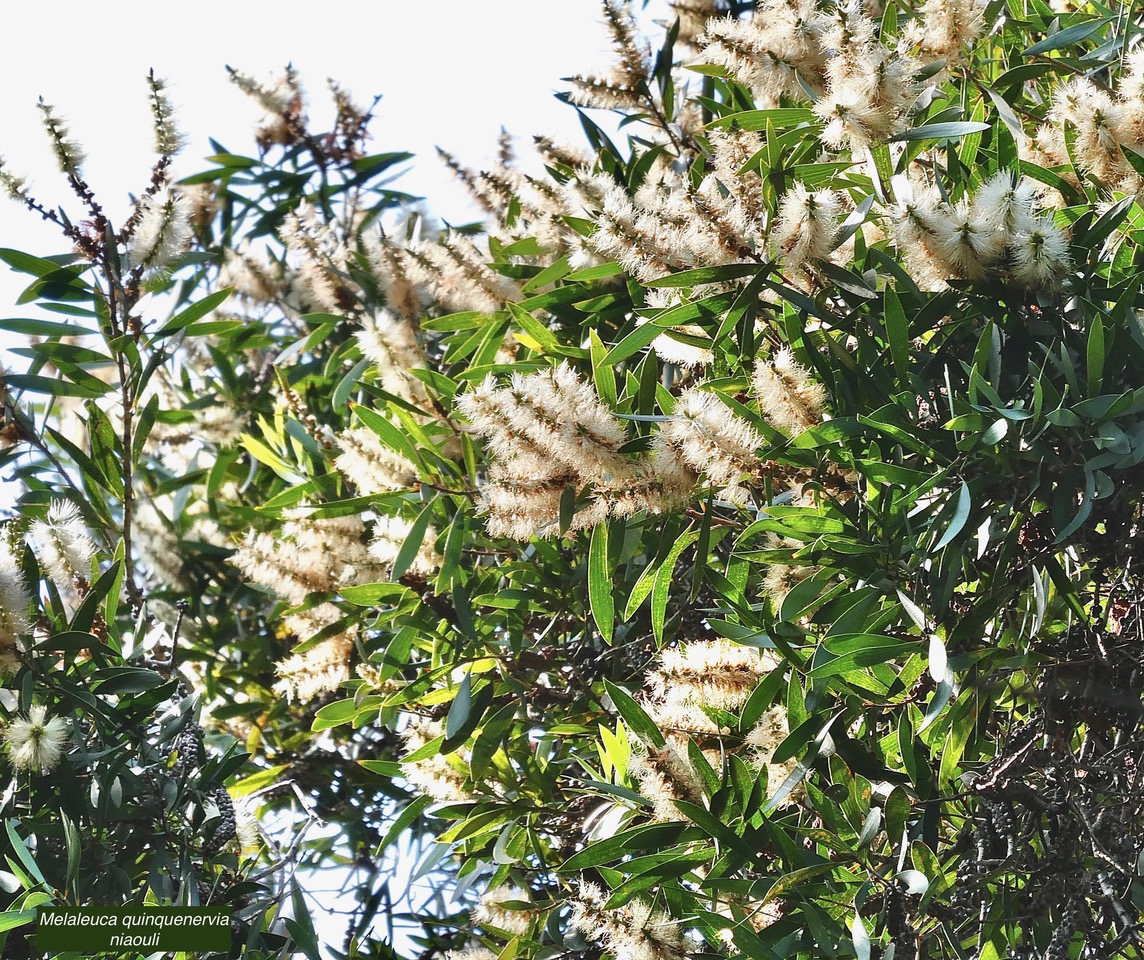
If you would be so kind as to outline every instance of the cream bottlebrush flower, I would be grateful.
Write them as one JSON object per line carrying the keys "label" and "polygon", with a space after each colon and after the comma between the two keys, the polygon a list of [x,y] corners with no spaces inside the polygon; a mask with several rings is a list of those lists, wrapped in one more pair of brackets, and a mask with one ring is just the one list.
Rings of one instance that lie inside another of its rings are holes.
{"label": "cream bottlebrush flower", "polygon": [[934,250],[938,256],[956,275],[971,279],[980,279],[991,269],[997,266],[1004,252],[1006,238],[1003,232],[997,229],[966,200],[962,200],[950,212],[949,216],[939,223],[934,241]]}
{"label": "cream bottlebrush flower", "polygon": [[168,185],[156,193],[144,195],[139,204],[139,216],[127,245],[127,261],[132,269],[158,270],[167,266],[189,246],[192,234],[190,222],[190,206],[186,199]]}
{"label": "cream bottlebrush flower", "polygon": [[781,664],[771,652],[718,639],[690,642],[676,649],[665,649],[660,652],[659,667],[648,676],[648,684],[654,696],[664,701],[688,702],[732,712],[744,704],[761,678]]}
{"label": "cream bottlebrush flower", "polygon": [[306,120],[304,108],[304,99],[296,71],[289,65],[285,73],[270,84],[263,83],[239,71],[227,67],[232,83],[263,107],[265,114],[254,129],[258,143],[264,148],[273,144],[290,144],[305,130]]}
{"label": "cream bottlebrush flower", "polygon": [[680,453],[689,466],[706,475],[714,485],[733,488],[747,475],[754,473],[761,464],[754,452],[764,444],[764,438],[744,419],[731,412],[716,394],[694,387],[681,392],[671,418],[662,425],[660,436]]}
{"label": "cream bottlebrush flower", "polygon": [[781,257],[788,269],[796,269],[810,260],[827,258],[831,251],[840,220],[841,208],[838,196],[830,190],[810,192],[801,183],[795,182],[785,194],[779,208],[779,219],[771,231],[770,242],[775,255]]}
{"label": "cream bottlebrush flower", "polygon": [[535,536],[556,535],[560,505],[564,490],[570,486],[579,486],[579,481],[575,474],[566,471],[558,474],[543,473],[538,476],[529,476],[523,471],[517,471],[521,460],[517,459],[506,465],[494,464],[486,481],[481,484],[478,509],[487,513],[486,527],[490,536],[525,541]]}
{"label": "cream bottlebrush flower", "polygon": [[602,888],[593,883],[581,881],[578,898],[574,903],[570,922],[572,926],[620,960],[676,960],[687,953],[686,944],[679,925],[663,912],[653,909],[650,903],[640,898],[633,899],[622,907],[611,909],[604,907],[609,898]]}
{"label": "cream bottlebrush flower", "polygon": [[[346,636],[336,636],[323,641],[300,654],[294,654],[276,664],[276,671],[280,678],[274,685],[274,690],[288,702],[307,703],[321,694],[338,689],[349,677],[349,659],[354,645]],[[311,621],[307,629],[296,632],[312,635],[324,626],[320,618],[317,622]],[[341,617],[341,612],[331,605],[324,605]]]}
{"label": "cream bottlebrush flower", "polygon": [[[384,566],[391,567],[396,559],[411,531],[413,523],[397,516],[380,516],[373,526],[373,537],[369,549],[371,557]],[[433,575],[441,566],[443,559],[436,549],[437,532],[431,525],[426,530],[414,559],[408,568],[408,572],[426,577]]]}
{"label": "cream bottlebrush flower", "polygon": [[27,185],[27,178],[12,173],[3,157],[0,157],[0,185],[10,198],[18,203],[26,204],[31,200]]}
{"label": "cream bottlebrush flower", "polygon": [[[772,762],[773,754],[789,734],[786,708],[780,705],[773,707],[765,713],[758,723],[748,734],[745,740],[752,766],[758,769],[766,767],[768,771],[768,793],[773,796],[785,780],[798,768],[798,762],[794,757],[778,763]],[[797,802],[806,794],[801,782],[787,795],[787,802]]]}
{"label": "cream bottlebrush flower", "polygon": [[375,364],[385,390],[416,405],[429,408],[430,400],[423,383],[411,374],[411,370],[425,368],[424,357],[416,340],[413,324],[383,309],[374,315],[362,317],[361,328],[354,335],[363,355]]}
{"label": "cream bottlebrush flower", "polygon": [[1044,216],[1029,223],[1015,235],[1009,247],[1011,276],[1015,282],[1031,289],[1056,290],[1072,268],[1069,252],[1069,241],[1065,233],[1055,226],[1052,216]]}
{"label": "cream bottlebrush flower", "polygon": [[493,312],[504,308],[506,302],[517,299],[518,288],[510,279],[493,271],[487,264],[488,258],[469,237],[454,231],[450,231],[437,242],[412,241],[407,248],[411,278],[431,289],[439,300],[452,310],[461,311]]}
{"label": "cream bottlebrush flower", "polygon": [[[773,562],[768,566],[763,583],[764,594],[770,597],[777,608],[783,598],[794,586],[818,572],[820,568],[809,564],[786,564],[779,562]],[[776,534],[767,534],[766,545],[767,550],[786,550],[792,553],[802,548],[803,544],[791,538],[781,538]]]}
{"label": "cream bottlebrush flower", "polygon": [[32,625],[29,614],[32,604],[32,598],[28,590],[22,570],[11,548],[6,539],[0,539],[0,647],[11,647],[20,643],[22,637],[31,630]]}
{"label": "cream bottlebrush flower", "polygon": [[826,393],[822,385],[813,380],[809,370],[795,360],[791,350],[785,346],[777,351],[770,362],[762,361],[757,364],[752,380],[752,386],[764,418],[778,430],[794,435],[802,432],[822,422]]}
{"label": "cream bottlebrush flower", "polygon": [[178,129],[174,120],[175,111],[167,94],[166,83],[163,79],[155,77],[153,70],[148,76],[148,82],[155,140],[155,150],[162,156],[170,157],[178,153],[185,144],[185,138]]}
{"label": "cream bottlebrush flower", "polygon": [[236,248],[226,250],[224,263],[220,271],[218,283],[220,287],[232,287],[239,296],[261,303],[271,303],[285,296],[288,285],[284,264],[253,255],[244,239]]}
{"label": "cream bottlebrush flower", "polygon": [[[445,803],[465,802],[474,798],[466,787],[468,777],[462,772],[464,751],[455,751],[447,756],[439,754],[414,762],[403,761],[402,774],[407,781],[421,792],[435,800]],[[415,753],[444,733],[444,722],[407,714],[406,724],[401,733],[408,755]]]}
{"label": "cream bottlebrush flower", "polygon": [[1117,92],[1124,101],[1144,100],[1144,46],[1137,45],[1134,49],[1126,54],[1124,58],[1124,69],[1117,87]]}
{"label": "cream bottlebrush flower", "polygon": [[1078,165],[1106,186],[1115,185],[1134,174],[1120,147],[1120,134],[1126,124],[1125,105],[1115,100],[1086,77],[1076,77],[1057,86],[1048,116],[1052,122],[1062,126],[1069,123],[1075,130],[1073,149]]}
{"label": "cream bottlebrush flower", "polygon": [[415,465],[399,454],[382,444],[374,430],[363,427],[353,427],[337,435],[337,442],[342,451],[334,460],[336,468],[355,485],[362,495],[371,495],[409,488],[415,483],[418,475]]}
{"label": "cream bottlebrush flower", "polygon": [[762,181],[757,169],[745,169],[750,161],[763,148],[763,136],[757,132],[732,129],[716,129],[707,132],[714,174],[719,183],[737,200],[753,223],[757,224],[763,221]]}
{"label": "cream bottlebrush flower", "polygon": [[751,18],[742,21],[733,17],[709,20],[700,42],[705,44],[699,61],[724,67],[732,77],[749,88],[762,100],[776,104],[783,95],[801,100],[807,96],[803,83],[815,94],[821,94],[824,86],[823,74],[826,58],[822,42],[829,24],[829,19],[817,11],[812,0],[763,0]]}
{"label": "cream bottlebrush flower", "polygon": [[62,589],[79,581],[86,585],[91,574],[90,565],[96,551],[95,545],[89,536],[76,507],[67,501],[53,500],[45,519],[34,521],[29,527],[28,538],[44,572]]}
{"label": "cream bottlebrush flower", "polygon": [[352,308],[357,300],[348,272],[349,252],[343,241],[331,227],[323,222],[317,209],[308,202],[304,202],[284,218],[279,235],[292,261],[296,263],[303,294],[318,309],[339,314]]}
{"label": "cream bottlebrush flower", "polygon": [[0,678],[10,679],[16,675],[22,667],[23,663],[15,646],[4,646],[0,648]]}
{"label": "cream bottlebrush flower", "polygon": [[698,774],[688,756],[685,738],[673,737],[666,741],[664,746],[656,749],[647,748],[634,750],[629,759],[628,774],[636,784],[640,795],[651,802],[655,819],[663,821],[686,819],[673,802],[681,799],[698,805],[703,804],[705,794]]}
{"label": "cream bottlebrush flower", "polygon": [[234,810],[236,835],[243,857],[250,857],[256,855],[263,846],[263,834],[259,823],[258,810],[258,799],[248,796],[232,798]]}
{"label": "cream bottlebrush flower", "polygon": [[944,58],[947,62],[947,68],[955,66],[963,58],[966,48],[979,38],[985,26],[984,8],[978,0],[927,0],[918,12],[922,17],[918,31],[921,50],[935,58]]}
{"label": "cream bottlebrush flower", "polygon": [[50,140],[57,163],[64,174],[77,178],[81,176],[83,164],[86,158],[84,149],[71,135],[66,124],[53,107],[40,98],[38,105],[41,115],[41,120]]}
{"label": "cream bottlebrush flower", "polygon": [[383,571],[371,557],[363,540],[365,523],[359,516],[315,519],[309,517],[304,509],[299,508],[289,512],[278,537],[265,533],[247,532],[242,543],[232,556],[231,562],[251,580],[296,605],[301,605],[312,592],[332,592],[337,586],[368,582],[372,579],[380,579]]}
{"label": "cream bottlebrush flower", "polygon": [[974,195],[973,204],[975,212],[989,224],[1001,231],[1011,232],[1026,229],[1034,219],[1037,194],[1037,188],[1035,182],[1004,169],[996,174],[978,188]]}
{"label": "cream bottlebrush flower", "polygon": [[471,945],[463,948],[445,951],[444,960],[496,960],[498,954],[491,950],[483,946],[477,945]]}
{"label": "cream bottlebrush flower", "polygon": [[536,912],[531,909],[513,909],[506,906],[508,902],[530,903],[530,897],[518,887],[500,886],[481,895],[479,905],[475,913],[476,920],[483,926],[490,927],[513,936],[525,936],[529,930]]}
{"label": "cream bottlebrush flower", "polygon": [[33,705],[26,716],[20,716],[10,722],[5,731],[4,737],[11,764],[15,769],[33,771],[46,774],[57,766],[68,739],[69,727],[67,721],[59,717],[48,718],[46,707],[39,705]]}
{"label": "cream bottlebrush flower", "polygon": [[513,376],[510,386],[498,389],[490,377],[478,388],[458,401],[457,408],[471,422],[474,432],[489,439],[491,449],[498,459],[509,460],[522,455],[539,454],[567,467],[589,482],[626,472],[626,460],[617,450],[628,439],[623,425],[599,400],[593,388],[581,379],[570,366],[562,362],[557,368],[533,374]]}
{"label": "cream bottlebrush flower", "polygon": [[411,264],[404,248],[397,245],[382,233],[368,234],[363,241],[371,272],[381,288],[388,308],[399,317],[407,321],[417,321],[423,313],[423,292],[420,285],[411,277],[409,270]]}
{"label": "cream bottlebrush flower", "polygon": [[600,212],[595,218],[597,230],[588,239],[589,245],[601,255],[613,259],[634,277],[647,282],[663,277],[675,268],[684,264],[685,230],[681,224],[671,222],[655,210],[638,207],[623,188],[611,185],[605,194]]}
{"label": "cream bottlebrush flower", "polygon": [[680,24],[678,42],[691,47],[696,47],[710,20],[726,10],[726,0],[668,0],[672,16],[678,18]]}

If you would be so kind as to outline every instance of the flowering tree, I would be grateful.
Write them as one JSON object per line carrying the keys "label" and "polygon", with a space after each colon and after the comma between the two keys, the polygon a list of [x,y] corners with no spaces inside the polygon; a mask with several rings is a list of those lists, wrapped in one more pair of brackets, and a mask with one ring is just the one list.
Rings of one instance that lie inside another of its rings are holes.
{"label": "flowering tree", "polygon": [[[290,867],[352,862],[359,903],[342,956],[393,956],[393,852],[420,849],[420,874],[442,894],[412,910],[423,949],[465,960],[581,954],[655,960],[686,954],[829,957],[1139,956],[1144,742],[1139,733],[1143,630],[1134,552],[1144,434],[1144,336],[1137,318],[1144,173],[1144,60],[1127,10],[1055,11],[1038,0],[928,0],[925,4],[675,1],[676,20],[653,55],[619,0],[604,3],[618,62],[609,76],[571,78],[573,106],[623,112],[629,141],[620,149],[584,114],[588,153],[537,137],[545,175],[523,173],[505,141],[496,167],[480,173],[445,155],[489,216],[473,228],[440,230],[378,178],[407,155],[366,153],[368,112],[335,86],[335,129],[314,133],[297,76],[270,86],[236,72],[235,83],[264,106],[256,157],[218,150],[206,171],[172,185],[168,166],[178,143],[161,85],[152,80],[159,162],[128,223],[109,225],[83,180],[80,153],[50,108],[44,121],[86,221],[54,213],[7,171],[9,193],[59,225],[76,249],[53,259],[0,251],[62,320],[8,320],[0,327],[34,336],[28,372],[5,378],[6,455],[25,484],[0,567],[10,789],[5,796],[12,928],[38,903],[135,898],[234,903],[244,951],[319,953],[310,921],[282,910]],[[287,851],[231,839],[259,813],[291,824]],[[302,831],[319,817],[340,827],[332,840]]]}

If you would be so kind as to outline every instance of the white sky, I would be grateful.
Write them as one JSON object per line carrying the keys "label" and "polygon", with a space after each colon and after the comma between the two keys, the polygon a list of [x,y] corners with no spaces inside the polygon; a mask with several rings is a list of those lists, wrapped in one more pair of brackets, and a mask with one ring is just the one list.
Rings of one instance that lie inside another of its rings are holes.
{"label": "white sky", "polygon": [[[433,153],[438,143],[469,166],[478,167],[492,159],[501,125],[517,136],[523,161],[534,132],[578,146],[584,142],[576,112],[552,98],[565,76],[606,70],[611,60],[597,0],[443,0],[403,2],[384,0],[330,5],[206,0],[184,7],[129,0],[104,5],[65,0],[54,5],[8,4],[3,17],[7,44],[0,62],[0,149],[12,172],[29,175],[33,194],[49,206],[60,205],[78,219],[78,203],[56,170],[35,109],[39,95],[56,106],[87,151],[86,176],[113,222],[120,222],[129,209],[128,193],[144,190],[154,157],[145,77],[150,67],[167,80],[189,143],[175,165],[178,177],[205,169],[209,135],[235,153],[252,153],[251,127],[261,112],[227,81],[224,63],[264,79],[293,62],[310,94],[312,117],[326,119],[325,78],[334,77],[364,105],[381,92],[370,152],[410,151],[418,155],[395,188],[428,197],[431,212],[456,224],[475,219],[475,210]],[[0,245],[42,255],[66,252],[68,245],[55,228],[0,195]],[[0,317],[35,315],[31,308],[13,306],[26,281],[0,264]],[[665,15],[665,0],[652,0],[639,17],[645,24]],[[594,110],[593,120],[612,131],[616,121]],[[0,331],[0,353],[13,339]],[[322,932],[335,943],[341,937],[328,927]]]}
{"label": "white sky", "polygon": [[[410,151],[418,155],[396,188],[430,197],[432,212],[456,224],[474,218],[474,209],[433,153],[438,144],[474,168],[492,158],[500,126],[517,135],[523,160],[534,132],[579,145],[583,140],[576,112],[553,98],[553,93],[568,88],[559,78],[606,68],[611,59],[597,0],[435,0],[431,3],[385,0],[332,6],[207,0],[167,15],[152,1],[122,0],[110,6],[66,1],[49,8],[17,3],[5,11],[6,51],[0,62],[0,152],[13,172],[30,176],[33,193],[49,206],[60,204],[78,217],[77,203],[57,172],[39,122],[36,100],[40,95],[58,108],[88,152],[87,177],[114,222],[127,214],[127,194],[144,189],[153,158],[145,76],[150,67],[168,80],[182,128],[191,142],[177,160],[178,176],[204,169],[210,135],[235,153],[252,153],[251,127],[261,111],[227,81],[224,63],[266,80],[292,61],[310,94],[311,116],[327,118],[326,77],[334,77],[363,104],[381,92],[370,152]],[[0,244],[45,254],[67,250],[56,229],[0,196]],[[0,266],[0,309],[6,310],[20,289]],[[653,0],[641,20],[663,14],[664,0]],[[611,126],[608,115],[593,111],[596,122]]]}

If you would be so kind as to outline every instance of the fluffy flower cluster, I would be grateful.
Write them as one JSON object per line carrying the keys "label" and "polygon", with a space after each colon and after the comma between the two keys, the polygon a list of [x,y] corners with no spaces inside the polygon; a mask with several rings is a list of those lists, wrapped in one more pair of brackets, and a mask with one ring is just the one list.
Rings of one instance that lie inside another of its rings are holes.
{"label": "fluffy flower cluster", "polygon": [[[764,676],[781,666],[781,660],[771,652],[716,639],[689,642],[678,648],[661,650],[657,667],[648,674],[642,697],[644,709],[665,736],[663,747],[637,740],[627,771],[643,797],[651,803],[654,818],[665,821],[685,819],[674,802],[681,799],[702,806],[705,796],[701,778],[696,768],[694,737],[723,737],[727,733],[713,720],[711,711],[734,712],[741,709]],[[775,789],[798,764],[789,762],[777,765],[770,763],[774,750],[787,734],[784,708],[772,708],[744,742],[746,760],[756,769],[771,767],[769,780]],[[716,769],[723,763],[718,750],[704,755]],[[736,744],[724,742],[724,749],[740,749]]]}
{"label": "fluffy flower cluster", "polygon": [[344,241],[333,228],[324,223],[316,208],[307,201],[286,216],[279,231],[281,239],[297,271],[297,285],[295,291],[304,306],[325,312],[336,313],[352,310],[357,301],[348,270],[350,252]]}
{"label": "fluffy flower cluster", "polygon": [[4,655],[12,656],[26,634],[31,630],[30,610],[33,603],[20,566],[4,537],[0,535],[0,672],[5,672],[3,660]]}
{"label": "fluffy flower cluster", "polygon": [[[903,48],[891,49],[877,39],[877,24],[866,15],[859,0],[839,4],[831,18],[811,0],[763,0],[749,20],[725,19],[708,22],[701,61],[724,68],[731,77],[749,87],[763,106],[776,106],[785,98],[804,100],[810,95],[815,113],[825,124],[821,137],[828,146],[858,150],[887,139],[906,128],[909,111],[917,96],[919,63]],[[936,25],[948,3],[934,0],[932,18]],[[952,27],[940,43],[952,43]],[[971,39],[963,31],[958,43]]]}
{"label": "fluffy flower cluster", "polygon": [[381,443],[376,433],[368,428],[356,427],[348,429],[337,435],[337,441],[341,451],[335,459],[335,467],[355,485],[361,494],[369,495],[409,488],[417,479],[417,468],[407,459]]}
{"label": "fluffy flower cluster", "polygon": [[788,269],[793,270],[812,260],[827,258],[833,249],[833,243],[840,220],[841,206],[838,195],[828,190],[810,192],[800,183],[794,183],[784,196],[779,209],[779,218],[770,236],[772,248]]}
{"label": "fluffy flower cluster", "polygon": [[581,882],[578,896],[573,905],[571,924],[589,939],[597,943],[619,960],[675,960],[686,952],[685,941],[679,926],[667,915],[655,909],[646,900],[635,898],[619,908],[607,909],[608,896],[602,888],[590,882]]}
{"label": "fluffy flower cluster", "polygon": [[581,203],[596,222],[596,230],[588,240],[589,246],[598,253],[619,263],[632,275],[648,283],[678,268],[739,262],[751,257],[759,238],[759,222],[751,205],[724,189],[719,179],[713,174],[708,176],[693,190],[680,185],[651,187],[633,197],[623,188],[603,177],[598,201],[590,192],[581,195]]}
{"label": "fluffy flower cluster", "polygon": [[687,728],[700,731],[705,730],[702,708],[709,707],[724,711],[735,711],[745,703],[762,677],[781,664],[772,652],[721,640],[691,641],[677,648],[661,650],[658,668],[649,674],[647,684],[651,691],[654,719],[669,719],[683,708],[691,708],[696,725]]}
{"label": "fluffy flower cluster", "polygon": [[[1048,115],[1048,122],[1022,144],[1022,157],[1045,167],[1070,166],[1074,157],[1078,168],[1107,188],[1135,195],[1144,189],[1144,180],[1127,159],[1125,151],[1144,151],[1144,51],[1138,48],[1126,57],[1124,70],[1113,91],[1100,87],[1086,77],[1075,77],[1057,87]],[[1071,130],[1071,156],[1065,131]]]}
{"label": "fluffy flower cluster", "polygon": [[763,416],[770,425],[785,433],[798,434],[822,422],[826,396],[825,389],[811,377],[810,371],[796,360],[788,346],[779,349],[770,361],[761,361],[756,365],[752,381],[752,387]]}
{"label": "fluffy flower cluster", "polygon": [[161,189],[144,195],[139,202],[137,216],[127,247],[127,262],[132,269],[159,270],[169,266],[175,258],[188,248],[192,235],[190,219],[191,205],[177,190],[169,185]]}
{"label": "fluffy flower cluster", "polygon": [[[290,513],[278,536],[249,531],[230,559],[249,580],[295,606],[302,606],[313,593],[332,593],[341,587],[384,579],[385,571],[363,541],[366,529],[360,516],[313,520],[302,507]],[[275,687],[289,699],[307,700],[322,692],[334,689],[348,678],[348,660],[353,644],[349,636],[341,633],[279,663],[280,682]],[[331,603],[326,602],[286,615],[282,620],[289,631],[303,640],[342,619],[343,612]]]}
{"label": "fluffy flower cluster", "polygon": [[1030,181],[1003,170],[979,187],[973,196],[950,204],[935,186],[901,180],[897,203],[890,210],[892,234],[911,274],[920,287],[938,287],[951,278],[976,280],[995,277],[1030,289],[1056,289],[1071,269],[1068,235],[1056,225],[1052,216],[1039,210],[1037,191]]}
{"label": "fluffy flower cluster", "polygon": [[422,382],[412,375],[412,370],[425,368],[424,358],[416,340],[415,329],[411,321],[383,309],[375,315],[362,317],[355,338],[363,355],[373,363],[383,386],[387,391],[418,406],[425,407],[429,405],[428,395]]}
{"label": "fluffy flower cluster", "polygon": [[580,106],[605,109],[627,109],[639,107],[645,101],[649,72],[650,52],[641,37],[627,5],[621,0],[604,0],[604,20],[610,34],[616,56],[612,70],[604,77],[580,75],[570,78],[573,88],[570,95],[571,101]]}
{"label": "fluffy flower cluster", "polygon": [[415,282],[430,290],[437,301],[453,311],[493,312],[504,308],[505,303],[516,298],[517,288],[512,281],[489,268],[486,256],[469,237],[457,232],[449,231],[438,240],[415,240],[410,242],[403,252],[406,273]]}
{"label": "fluffy flower cluster", "polygon": [[[430,757],[403,763],[403,775],[407,781],[422,793],[442,803],[464,802],[472,799],[472,795],[467,788],[468,776],[464,757],[468,754],[465,749],[446,755],[437,753]],[[401,733],[408,757],[444,734],[444,725],[442,721],[430,719],[408,713],[405,725]]]}
{"label": "fluffy flower cluster", "polygon": [[91,572],[90,566],[96,550],[76,507],[67,501],[53,500],[45,518],[34,521],[28,529],[28,539],[43,570],[62,592],[75,588],[85,591]]}
{"label": "fluffy flower cluster", "polygon": [[481,896],[479,905],[474,916],[482,926],[490,927],[513,936],[525,936],[531,927],[536,912],[526,906],[531,902],[528,894],[519,888],[510,886],[502,886],[485,892]]}
{"label": "fluffy flower cluster", "polygon": [[539,533],[554,534],[565,489],[577,491],[590,487],[589,503],[572,518],[574,529],[595,524],[609,516],[626,516],[641,511],[662,512],[680,501],[691,490],[695,478],[660,445],[645,457],[630,457],[619,450],[628,438],[622,424],[596,397],[594,390],[563,363],[555,369],[528,375],[515,375],[509,385],[501,388],[491,377],[457,403],[476,434],[487,438],[494,460],[481,490],[481,504],[490,516],[487,523],[490,534],[526,540]]}
{"label": "fluffy flower cluster", "polygon": [[[369,547],[370,556],[378,563],[386,567],[391,567],[409,536],[413,526],[412,522],[396,516],[380,516],[374,525],[373,538]],[[429,577],[439,569],[444,559],[436,549],[437,531],[430,525],[422,537],[422,541],[408,569],[413,574]]]}
{"label": "fluffy flower cluster", "polygon": [[269,83],[260,81],[242,72],[228,68],[231,81],[241,90],[262,107],[264,114],[257,124],[255,130],[256,139],[263,149],[275,144],[286,145],[295,142],[305,129],[306,121],[303,94],[297,73],[292,67],[287,67],[285,73]]}
{"label": "fluffy flower cluster", "polygon": [[20,716],[10,722],[4,732],[4,740],[12,767],[17,770],[23,770],[46,774],[57,766],[69,736],[69,726],[66,720],[59,717],[48,718],[46,708],[41,705],[33,705],[26,716]]}
{"label": "fluffy flower cluster", "polygon": [[741,485],[762,467],[755,451],[764,444],[764,437],[743,418],[731,412],[717,395],[696,386],[685,390],[679,395],[671,418],[663,424],[659,436],[694,471],[705,475],[715,485],[721,488],[721,496],[732,502],[744,502],[748,491]]}
{"label": "fluffy flower cluster", "polygon": [[675,800],[683,800],[701,806],[705,796],[700,776],[688,754],[686,737],[673,736],[660,748],[640,743],[629,758],[628,774],[635,782],[641,795],[652,804],[653,815],[658,820],[665,821],[686,819],[675,804]]}

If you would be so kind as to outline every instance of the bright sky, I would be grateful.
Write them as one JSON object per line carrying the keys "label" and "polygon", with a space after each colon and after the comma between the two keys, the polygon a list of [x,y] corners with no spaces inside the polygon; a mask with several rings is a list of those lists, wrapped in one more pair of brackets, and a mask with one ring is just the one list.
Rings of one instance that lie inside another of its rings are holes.
{"label": "bright sky", "polygon": [[[39,122],[38,96],[57,106],[88,153],[87,177],[114,221],[126,216],[128,192],[140,192],[146,185],[153,154],[145,77],[149,68],[169,80],[181,127],[191,140],[176,164],[179,176],[203,169],[210,135],[236,153],[252,152],[251,127],[261,111],[227,81],[224,63],[266,80],[292,61],[310,93],[311,116],[327,117],[326,77],[334,77],[362,103],[382,93],[374,127],[373,152],[408,150],[418,155],[399,188],[431,197],[433,212],[455,223],[473,218],[474,209],[433,153],[438,144],[475,168],[491,159],[501,125],[519,137],[522,157],[534,132],[579,145],[583,140],[575,111],[553,99],[553,93],[568,88],[559,78],[604,69],[611,60],[597,0],[437,0],[430,4],[377,0],[329,7],[205,0],[166,17],[153,2],[122,0],[111,7],[70,2],[52,7],[50,24],[44,7],[18,3],[5,11],[5,32],[10,39],[0,66],[0,152],[14,173],[30,175],[34,195],[50,206],[62,204],[73,212],[78,204],[58,175]],[[66,250],[55,228],[9,202],[0,203],[0,244],[43,254]],[[6,309],[17,289],[0,270],[0,309]],[[653,0],[640,17],[647,22],[664,11],[664,0]]]}
{"label": "bright sky", "polygon": [[[49,206],[61,205],[78,218],[78,203],[56,170],[35,106],[39,95],[57,107],[88,152],[87,177],[112,220],[118,224],[129,210],[128,193],[144,190],[154,158],[145,76],[150,68],[170,82],[171,99],[180,106],[180,127],[191,139],[175,167],[179,177],[204,169],[210,135],[237,154],[252,152],[251,128],[261,111],[226,80],[225,63],[266,80],[293,62],[310,94],[312,117],[328,118],[325,78],[334,77],[364,105],[380,92],[372,152],[411,151],[417,156],[397,188],[429,197],[432,213],[457,224],[476,218],[474,208],[433,153],[437,144],[478,169],[493,157],[501,125],[518,136],[523,161],[534,132],[578,146],[584,142],[576,112],[553,98],[567,75],[604,71],[612,60],[598,0],[435,0],[431,3],[382,0],[326,6],[207,0],[179,9],[140,0],[122,0],[110,6],[66,0],[55,5],[9,4],[4,14],[7,45],[0,63],[0,150],[13,173],[29,175],[33,194]],[[0,196],[0,245],[42,255],[65,252],[68,246],[55,228]],[[27,316],[30,308],[12,306],[25,283],[0,264],[0,316]],[[665,16],[666,0],[635,0],[643,23]],[[596,111],[592,119],[612,131],[616,122]],[[339,932],[327,926],[321,933],[338,943]],[[0,351],[13,340],[0,331]]]}

